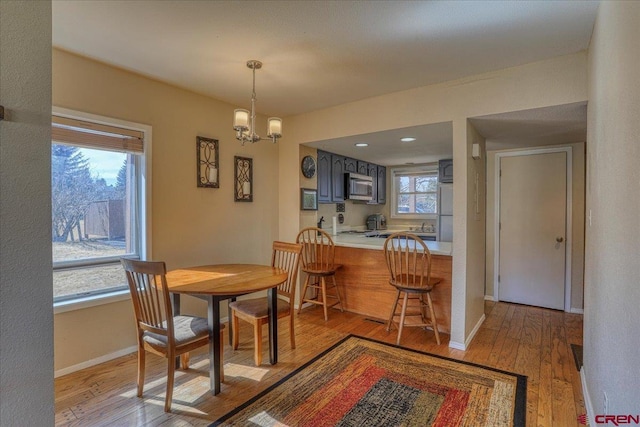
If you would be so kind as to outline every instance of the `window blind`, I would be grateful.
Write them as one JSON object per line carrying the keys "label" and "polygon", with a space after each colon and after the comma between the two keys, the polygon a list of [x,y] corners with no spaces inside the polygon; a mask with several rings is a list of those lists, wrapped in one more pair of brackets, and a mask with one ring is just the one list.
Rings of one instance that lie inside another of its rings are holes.
{"label": "window blind", "polygon": [[144,153],[144,132],[133,130],[76,119],[52,115],[52,142],[57,143],[68,144],[87,148],[91,148],[123,152],[138,153]]}

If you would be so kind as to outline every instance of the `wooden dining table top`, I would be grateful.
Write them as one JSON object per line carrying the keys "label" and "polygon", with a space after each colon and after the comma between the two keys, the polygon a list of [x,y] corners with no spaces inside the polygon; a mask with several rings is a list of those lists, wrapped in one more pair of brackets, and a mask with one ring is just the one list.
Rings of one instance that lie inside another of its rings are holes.
{"label": "wooden dining table top", "polygon": [[288,275],[285,270],[267,265],[251,264],[214,264],[175,269],[170,271],[166,275],[169,291],[175,293],[196,294],[220,296],[255,292],[272,288],[286,281]]}

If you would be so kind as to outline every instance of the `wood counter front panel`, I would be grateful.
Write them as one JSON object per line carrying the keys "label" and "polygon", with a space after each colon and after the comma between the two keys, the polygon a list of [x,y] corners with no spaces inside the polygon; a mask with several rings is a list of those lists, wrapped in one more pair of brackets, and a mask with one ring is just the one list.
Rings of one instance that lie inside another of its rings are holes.
{"label": "wood counter front panel", "polygon": [[[336,280],[344,305],[345,310],[385,321],[388,320],[396,292],[395,288],[388,283],[389,276],[383,251],[335,246],[335,262],[344,266],[336,273]],[[432,297],[437,318],[439,331],[449,334],[451,321],[451,294],[452,256],[432,255],[432,276],[443,279],[432,292]]]}

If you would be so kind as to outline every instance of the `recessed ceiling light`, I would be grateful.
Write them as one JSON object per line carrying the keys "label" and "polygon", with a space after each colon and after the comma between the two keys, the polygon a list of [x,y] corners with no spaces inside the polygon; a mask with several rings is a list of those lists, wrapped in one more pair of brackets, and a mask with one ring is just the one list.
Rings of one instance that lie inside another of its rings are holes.
{"label": "recessed ceiling light", "polygon": [[401,138],[401,141],[404,142],[412,142],[416,140],[416,138],[414,137],[405,137]]}
{"label": "recessed ceiling light", "polygon": [[368,143],[355,143],[354,145],[357,147],[367,147],[368,145]]}

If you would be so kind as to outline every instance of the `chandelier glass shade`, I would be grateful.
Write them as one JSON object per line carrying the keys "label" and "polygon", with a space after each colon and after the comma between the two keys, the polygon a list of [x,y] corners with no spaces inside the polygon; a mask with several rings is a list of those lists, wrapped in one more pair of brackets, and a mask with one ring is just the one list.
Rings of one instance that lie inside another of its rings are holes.
{"label": "chandelier glass shade", "polygon": [[267,121],[267,138],[261,138],[255,131],[255,104],[257,99],[255,89],[255,70],[262,68],[262,62],[255,60],[249,60],[246,64],[248,68],[252,69],[253,75],[253,87],[251,101],[251,110],[241,109],[234,109],[233,129],[236,131],[236,138],[244,145],[245,142],[249,142],[254,143],[261,140],[270,139],[274,144],[282,135],[282,119],[277,117],[269,117]]}

